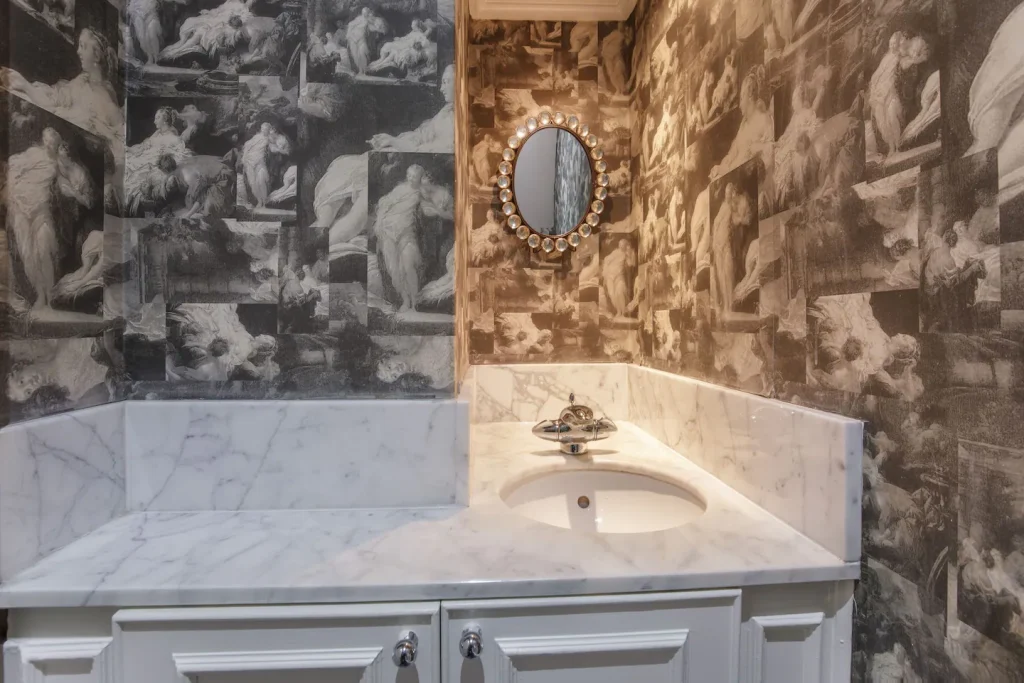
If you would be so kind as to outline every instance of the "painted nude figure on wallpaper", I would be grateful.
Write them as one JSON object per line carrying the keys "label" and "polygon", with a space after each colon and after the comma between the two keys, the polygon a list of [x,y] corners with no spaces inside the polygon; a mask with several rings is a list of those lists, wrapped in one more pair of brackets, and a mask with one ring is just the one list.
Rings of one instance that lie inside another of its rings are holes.
{"label": "painted nude figure on wallpaper", "polygon": [[161,200],[163,187],[180,162],[193,155],[175,125],[177,114],[171,107],[160,107],[154,116],[155,131],[143,141],[128,148],[125,159],[125,194],[129,215],[141,215],[148,202]]}
{"label": "painted nude figure on wallpaper", "polygon": [[711,177],[716,178],[755,156],[763,156],[766,165],[770,167],[774,141],[774,122],[760,93],[763,76],[762,70],[756,68],[745,77],[741,87],[739,105],[742,116],[742,121],[727,153],[720,163],[712,168]]}
{"label": "painted nude figure on wallpaper", "polygon": [[366,73],[374,55],[374,43],[381,37],[387,34],[389,30],[388,24],[369,7],[363,7],[357,16],[348,23],[345,32],[348,50],[356,70],[360,74]]}
{"label": "painted nude figure on wallpaper", "polygon": [[828,83],[832,76],[832,70],[825,66],[817,66],[809,81],[795,85],[791,99],[793,112],[785,130],[778,140],[774,156],[775,170],[775,201],[777,206],[785,206],[792,200],[797,203],[806,200],[818,186],[819,155],[814,143],[816,136],[823,123],[819,113]]}
{"label": "painted nude figure on wallpaper", "polygon": [[426,20],[415,18],[411,21],[410,33],[394,39],[381,46],[378,58],[367,66],[366,72],[372,74],[393,73],[412,81],[419,81],[436,74],[437,49],[435,38],[436,22],[430,19]]}
{"label": "painted nude figure on wallpaper", "polygon": [[126,11],[130,36],[135,41],[129,40],[127,46],[129,55],[134,55],[136,42],[147,64],[155,64],[163,48],[164,27],[161,21],[161,13],[166,11],[166,4],[176,4],[184,6],[188,4],[188,0],[128,0]]}
{"label": "painted nude figure on wallpaper", "polygon": [[818,9],[828,4],[820,0],[771,0],[771,16],[772,20],[766,27],[766,43],[771,51],[782,51],[791,45],[811,27],[811,21]]}
{"label": "painted nude figure on wallpaper", "polygon": [[599,48],[596,24],[582,22],[574,23],[569,36],[570,52],[576,54],[579,67],[593,66],[597,64],[597,60]]}
{"label": "painted nude figure on wallpaper", "polygon": [[633,299],[630,292],[632,288],[628,275],[636,266],[636,254],[629,240],[622,237],[618,242],[614,251],[601,259],[602,276],[611,311],[615,318],[628,318],[635,309],[632,305]]}
{"label": "painted nude figure on wallpaper", "polygon": [[167,311],[167,354],[165,362],[166,377],[170,381],[226,381],[236,367],[247,361],[253,350],[254,338],[239,321],[236,304],[185,303],[172,308]]}
{"label": "painted nude figure on wallpaper", "polygon": [[494,185],[496,176],[496,164],[492,162],[501,152],[503,148],[496,138],[489,134],[485,134],[474,146],[471,153],[471,168],[476,185],[488,189]]}
{"label": "painted nude figure on wallpaper", "polygon": [[234,55],[250,42],[251,38],[244,20],[252,16],[244,3],[228,2],[216,8],[186,19],[179,31],[180,40],[163,48],[158,56],[158,62],[167,63],[183,60],[205,59],[212,65],[219,65],[226,59]]}
{"label": "painted nude figure on wallpaper", "polygon": [[33,403],[42,404],[48,409],[71,407],[80,402],[89,405],[109,401],[112,395],[107,378],[110,367],[99,362],[110,358],[102,348],[102,342],[95,338],[70,338],[54,340],[38,340],[11,342],[12,366],[6,378],[6,395],[14,403],[25,405]]}
{"label": "painted nude figure on wallpaper", "polygon": [[92,183],[85,169],[70,157],[68,148],[60,134],[52,128],[45,128],[41,141],[22,152],[13,155],[8,159],[6,181],[7,215],[27,277],[34,291],[33,309],[50,308],[57,276],[58,240],[54,220],[52,198],[53,191],[74,200],[83,207],[91,208],[96,200]]}
{"label": "painted nude figure on wallpaper", "polygon": [[169,210],[183,218],[206,216],[225,216],[230,215],[234,201],[235,189],[235,173],[220,157],[207,155],[198,155],[186,159],[177,165],[168,175],[163,198],[166,202],[163,211]]}
{"label": "painted nude figure on wallpaper", "polygon": [[902,31],[896,31],[889,38],[888,49],[870,79],[868,103],[870,107],[872,123],[878,136],[886,146],[886,155],[891,156],[900,150],[905,128],[908,124],[905,104],[901,99],[899,89],[899,80],[905,72],[930,59],[930,48],[921,36],[910,37]]}
{"label": "painted nude figure on wallpaper", "polygon": [[626,35],[631,29],[621,24],[601,40],[601,58],[607,86],[617,95],[628,95],[629,70],[626,61],[626,49],[630,38]]}
{"label": "painted nude figure on wallpaper", "polygon": [[399,312],[410,312],[415,310],[420,289],[420,271],[422,267],[422,258],[417,241],[417,230],[420,212],[426,216],[452,217],[451,196],[443,189],[433,185],[422,166],[413,163],[407,169],[405,179],[380,200],[377,206],[374,229],[384,266],[400,298]]}
{"label": "painted nude figure on wallpaper", "polygon": [[[977,296],[989,274],[987,268],[994,260],[978,256],[980,252],[976,246],[961,244],[966,232],[953,227],[940,236],[933,232],[926,235],[922,268],[922,293],[926,295],[921,305],[923,332],[945,331],[946,326],[954,325],[978,303]],[[1000,263],[998,246],[994,250],[995,264]],[[996,291],[996,301],[1000,300]]]}
{"label": "painted nude figure on wallpaper", "polygon": [[695,276],[699,281],[701,273],[707,270],[710,266],[709,240],[710,236],[710,199],[709,188],[705,188],[697,197],[690,222],[690,251],[693,256],[695,265]]}
{"label": "painted nude figure on wallpaper", "polygon": [[445,100],[445,104],[434,116],[420,124],[416,129],[395,135],[380,133],[376,134],[368,141],[374,151],[428,152],[437,153],[451,153],[454,149],[454,113],[455,79],[454,65],[448,65],[442,75],[440,89]]}
{"label": "painted nude figure on wallpaper", "polygon": [[719,314],[724,315],[732,310],[735,303],[734,294],[737,283],[736,278],[736,267],[734,259],[734,240],[742,229],[754,220],[755,214],[746,195],[739,192],[734,184],[730,182],[726,185],[722,205],[714,220],[711,237],[714,284],[712,295]]}
{"label": "painted nude figure on wallpaper", "polygon": [[327,228],[329,232],[329,251],[332,259],[352,254],[365,255],[367,248],[366,225],[368,213],[367,178],[367,155],[343,155],[332,162],[316,186],[313,205],[316,216],[315,228]]}
{"label": "painted nude figure on wallpaper", "polygon": [[519,356],[537,354],[541,355],[553,353],[554,349],[552,342],[553,332],[549,329],[538,328],[531,315],[526,313],[503,313],[495,315],[494,319],[495,331],[495,353]]}
{"label": "painted nude figure on wallpaper", "polygon": [[1020,4],[1008,15],[992,39],[987,56],[976,74],[970,90],[970,108],[967,118],[975,141],[965,155],[992,148],[998,149],[999,173],[999,202],[1004,203],[1024,193],[1024,116],[1021,105],[1024,100],[1024,42],[1020,39],[1024,30],[1024,4]]}
{"label": "painted nude figure on wallpaper", "polygon": [[711,97],[715,87],[715,73],[709,68],[705,68],[703,74],[701,82],[693,106],[693,114],[697,129],[704,127],[712,121],[711,111]]}
{"label": "painted nude figure on wallpaper", "polygon": [[82,266],[78,269],[61,277],[53,287],[53,299],[58,302],[72,300],[81,293],[89,289],[103,287],[103,272],[105,264],[103,259],[104,245],[104,233],[98,229],[90,232],[84,241],[81,248],[81,258]]}
{"label": "painted nude figure on wallpaper", "polygon": [[711,96],[711,103],[708,118],[712,119],[728,111],[736,95],[738,76],[736,60],[737,56],[735,50],[726,55],[722,73]]}
{"label": "painted nude figure on wallpaper", "polygon": [[258,132],[244,144],[241,158],[245,185],[249,196],[260,209],[266,205],[272,191],[272,180],[269,168],[271,155],[290,156],[292,149],[291,142],[269,122],[263,122]]}
{"label": "painted nude figure on wallpaper", "polygon": [[[86,28],[80,32],[77,44],[77,52],[80,62],[81,72],[70,80],[59,80],[53,84],[30,82],[18,72],[0,65],[0,86],[20,96],[39,107],[105,139],[116,166],[121,167],[124,154],[124,116],[113,85],[118,69],[118,58],[116,52],[107,39],[92,29]],[[117,182],[108,180],[107,195],[112,202],[116,202]]]}

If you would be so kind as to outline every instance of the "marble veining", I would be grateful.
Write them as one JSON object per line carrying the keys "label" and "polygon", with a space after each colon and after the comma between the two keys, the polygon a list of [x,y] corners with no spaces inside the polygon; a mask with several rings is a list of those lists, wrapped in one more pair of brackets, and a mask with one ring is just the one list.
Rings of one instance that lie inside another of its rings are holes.
{"label": "marble veining", "polygon": [[124,415],[121,404],[112,404],[62,414],[10,426],[0,431],[0,578],[4,581],[55,551],[125,513]]}
{"label": "marble veining", "polygon": [[845,560],[856,561],[860,557],[862,426],[861,422],[639,366],[611,364],[473,366],[473,423],[520,421],[535,422],[558,414],[570,392],[616,421],[629,420]]}
{"label": "marble veining", "polygon": [[474,396],[473,422],[478,423],[520,421],[534,422],[555,417],[568,402],[569,394],[574,393],[578,402],[588,404],[599,415],[605,415],[614,419],[623,419],[627,415],[629,391],[627,365],[611,363],[589,364],[483,365],[473,366]]}
{"label": "marble veining", "polygon": [[845,560],[856,561],[860,556],[863,423],[646,368],[629,367],[629,416],[638,426],[705,469],[742,494]]}
{"label": "marble veining", "polygon": [[128,508],[132,511],[148,511],[309,509],[446,505],[465,504],[467,499],[468,435],[468,403],[457,401],[348,401],[232,401],[228,402],[172,401],[131,402],[127,404]]}
{"label": "marble veining", "polygon": [[[843,561],[633,425],[622,422],[619,431],[586,459],[569,459],[530,436],[530,423],[474,425],[472,435],[474,463],[469,507],[368,510],[140,512],[120,518],[46,558],[0,588],[0,607],[163,605],[405,600],[673,590],[848,579],[858,576],[858,563]],[[499,492],[506,483],[547,470],[588,467],[602,465],[655,474],[699,491],[709,503],[705,514],[687,526],[649,534],[603,535],[569,531],[537,523],[515,514],[500,500]]]}

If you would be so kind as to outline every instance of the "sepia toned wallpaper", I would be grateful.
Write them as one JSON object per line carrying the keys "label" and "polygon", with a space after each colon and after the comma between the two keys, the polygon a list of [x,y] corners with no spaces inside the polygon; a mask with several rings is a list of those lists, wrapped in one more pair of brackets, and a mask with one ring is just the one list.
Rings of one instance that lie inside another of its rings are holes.
{"label": "sepia toned wallpaper", "polygon": [[865,559],[856,598],[854,681],[1014,682],[1024,680],[1024,219],[1024,4],[1016,0],[787,0],[642,0],[634,15],[632,200],[639,205],[639,270],[642,361],[645,365],[866,420],[863,537]]}
{"label": "sepia toned wallpaper", "polygon": [[121,9],[100,0],[14,0],[4,5],[12,30],[3,30],[3,120],[11,122],[5,148],[2,333],[5,413],[12,421],[122,398],[306,398],[448,396],[454,391],[455,263],[454,2],[383,0],[356,3],[319,0],[192,0],[171,3],[131,0]]}
{"label": "sepia toned wallpaper", "polygon": [[[630,162],[629,69],[633,26],[628,22],[506,22],[473,20],[469,27],[470,40],[467,69],[470,136],[466,173],[462,174],[469,195],[468,294],[469,355],[472,364],[522,362],[639,361],[639,288],[637,284],[637,222],[630,220]],[[505,229],[496,193],[495,174],[505,142],[528,117],[544,109],[576,114],[598,134],[611,173],[610,193],[601,233],[584,240],[575,253],[551,256],[532,252]]]}

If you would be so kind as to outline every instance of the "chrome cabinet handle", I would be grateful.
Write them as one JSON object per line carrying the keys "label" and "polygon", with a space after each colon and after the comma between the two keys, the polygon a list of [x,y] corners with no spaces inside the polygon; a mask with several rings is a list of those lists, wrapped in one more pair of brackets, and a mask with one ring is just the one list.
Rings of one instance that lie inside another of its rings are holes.
{"label": "chrome cabinet handle", "polygon": [[464,629],[459,645],[459,649],[462,656],[466,659],[472,660],[479,657],[483,648],[483,643],[479,625],[471,624]]}
{"label": "chrome cabinet handle", "polygon": [[418,641],[417,635],[411,631],[402,634],[400,641],[394,647],[392,659],[395,665],[401,668],[406,668],[412,666],[415,662],[417,653]]}

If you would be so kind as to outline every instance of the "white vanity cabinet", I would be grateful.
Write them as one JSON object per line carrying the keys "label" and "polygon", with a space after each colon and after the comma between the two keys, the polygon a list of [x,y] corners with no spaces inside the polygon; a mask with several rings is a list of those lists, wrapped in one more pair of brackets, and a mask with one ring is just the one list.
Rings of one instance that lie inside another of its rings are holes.
{"label": "white vanity cabinet", "polygon": [[359,604],[87,610],[17,610],[12,621],[13,636],[5,646],[4,669],[8,683],[421,683],[848,683],[850,669],[852,582],[750,588],[597,596]]}
{"label": "white vanity cabinet", "polygon": [[[135,609],[119,610],[111,616],[111,638],[30,638],[9,640],[4,649],[5,681],[17,683],[440,683],[439,602],[336,605]],[[406,666],[397,666],[395,648],[408,647]]]}
{"label": "white vanity cabinet", "polygon": [[[590,683],[709,681],[733,681],[737,679],[741,616],[741,591],[735,590],[566,598],[448,602],[442,604],[442,639],[445,644],[442,660],[442,680],[451,683]],[[475,641],[480,650],[478,658],[466,659],[465,653]]]}

